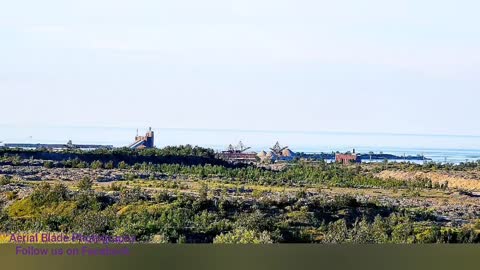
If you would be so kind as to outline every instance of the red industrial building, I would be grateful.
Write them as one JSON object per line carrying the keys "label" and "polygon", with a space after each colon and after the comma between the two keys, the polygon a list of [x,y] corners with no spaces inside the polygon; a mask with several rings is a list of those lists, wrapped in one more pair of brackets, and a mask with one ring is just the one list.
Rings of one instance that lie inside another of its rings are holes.
{"label": "red industrial building", "polygon": [[218,157],[222,159],[226,160],[230,162],[249,163],[256,162],[257,160],[257,154],[254,152],[246,153],[245,151],[249,150],[250,148],[243,145],[244,144],[240,141],[238,145],[237,146],[229,145],[226,151],[222,151],[224,152],[218,154]]}
{"label": "red industrial building", "polygon": [[361,163],[361,160],[360,156],[355,153],[355,149],[353,149],[353,153],[346,153],[344,154],[340,153],[336,153],[335,158],[335,159],[337,163],[341,163],[346,165],[354,163]]}

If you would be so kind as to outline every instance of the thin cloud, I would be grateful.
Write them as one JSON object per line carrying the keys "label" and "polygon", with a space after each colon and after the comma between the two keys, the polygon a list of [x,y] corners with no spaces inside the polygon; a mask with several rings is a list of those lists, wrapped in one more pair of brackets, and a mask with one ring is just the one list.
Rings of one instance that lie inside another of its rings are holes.
{"label": "thin cloud", "polygon": [[34,33],[63,33],[67,32],[67,27],[59,25],[33,25],[35,26],[30,26],[25,28],[24,30],[25,32]]}

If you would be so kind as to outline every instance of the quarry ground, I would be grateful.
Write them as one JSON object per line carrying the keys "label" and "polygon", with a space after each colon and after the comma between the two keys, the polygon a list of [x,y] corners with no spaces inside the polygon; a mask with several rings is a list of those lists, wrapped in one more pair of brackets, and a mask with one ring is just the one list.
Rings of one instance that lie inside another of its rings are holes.
{"label": "quarry ground", "polygon": [[449,182],[446,190],[421,188],[412,189],[376,188],[351,188],[333,187],[319,184],[302,186],[275,186],[235,183],[216,178],[209,178],[201,180],[183,176],[169,176],[159,173],[150,173],[130,170],[108,169],[47,168],[40,166],[17,166],[5,165],[0,167],[0,175],[6,175],[14,179],[11,183],[0,186],[0,198],[7,207],[12,200],[11,193],[18,199],[28,196],[36,185],[42,182],[48,182],[53,183],[62,182],[70,189],[75,190],[77,182],[84,177],[95,179],[94,188],[97,192],[103,192],[114,197],[120,187],[130,188],[139,187],[147,194],[152,197],[162,192],[198,194],[201,187],[206,184],[213,196],[223,196],[245,200],[262,200],[277,199],[283,196],[295,196],[300,192],[306,192],[309,197],[321,197],[328,200],[336,196],[347,195],[354,197],[361,202],[375,202],[379,204],[408,209],[420,209],[428,212],[437,217],[439,222],[453,226],[474,221],[480,217],[480,196],[475,195],[480,189],[480,172],[476,171],[454,172],[439,171],[431,172],[411,171],[398,169],[388,169],[377,172],[376,176],[385,179],[396,179],[412,181],[421,178],[431,179],[433,183],[442,183]]}

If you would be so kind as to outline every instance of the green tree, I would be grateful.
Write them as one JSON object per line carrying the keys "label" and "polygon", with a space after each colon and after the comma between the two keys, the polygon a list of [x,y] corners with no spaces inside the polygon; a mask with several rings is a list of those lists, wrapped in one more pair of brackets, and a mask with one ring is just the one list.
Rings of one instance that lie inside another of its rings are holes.
{"label": "green tree", "polygon": [[353,229],[351,231],[351,239],[353,243],[360,244],[364,244],[373,243],[375,242],[371,226],[365,218],[362,218],[361,222],[357,220],[354,225]]}
{"label": "green tree", "polygon": [[327,243],[334,243],[338,244],[340,243],[344,243],[348,241],[348,230],[346,222],[344,219],[340,219],[328,225],[327,234],[325,235],[324,240]]}
{"label": "green tree", "polygon": [[119,162],[117,167],[120,169],[127,169],[128,165],[123,161],[122,161],[120,162]]}
{"label": "green tree", "polygon": [[109,162],[105,163],[105,169],[113,169],[114,168],[114,164],[113,161],[107,161]]}
{"label": "green tree", "polygon": [[49,196],[48,200],[51,202],[58,202],[68,200],[69,196],[69,192],[67,186],[61,183],[56,183],[49,194]]}
{"label": "green tree", "polygon": [[433,227],[428,228],[421,233],[416,235],[416,243],[429,244],[440,242],[442,241],[442,235],[440,227],[436,226],[431,226]]}
{"label": "green tree", "polygon": [[204,183],[202,183],[199,190],[199,201],[202,202],[206,202],[208,199],[208,185]]}
{"label": "green tree", "polygon": [[381,216],[377,215],[374,220],[373,224],[372,225],[372,236],[376,244],[377,243],[388,243],[389,239],[388,232],[389,234],[390,229],[388,223],[385,222]]}
{"label": "green tree", "polygon": [[35,188],[30,197],[33,204],[33,205],[37,207],[42,206],[48,203],[48,198],[51,191],[51,185],[48,183],[44,182]]}
{"label": "green tree", "polygon": [[91,168],[94,169],[99,169],[103,168],[103,163],[101,161],[97,160],[93,161],[91,164]]}
{"label": "green tree", "polygon": [[400,223],[393,228],[392,235],[392,239],[393,243],[401,244],[412,243],[413,241],[413,226],[410,221],[405,221],[407,222]]}
{"label": "green tree", "polygon": [[87,177],[83,177],[79,182],[77,185],[80,191],[91,191],[93,186],[93,180]]}

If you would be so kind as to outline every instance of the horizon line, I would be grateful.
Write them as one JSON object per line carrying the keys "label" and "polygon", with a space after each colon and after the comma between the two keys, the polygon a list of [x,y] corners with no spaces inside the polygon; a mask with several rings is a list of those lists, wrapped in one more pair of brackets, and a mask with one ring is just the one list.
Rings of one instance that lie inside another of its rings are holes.
{"label": "horizon line", "polygon": [[[227,132],[272,133],[307,134],[328,134],[361,135],[373,135],[396,136],[428,137],[453,137],[476,138],[480,138],[480,135],[472,134],[445,134],[440,133],[436,134],[432,133],[406,133],[370,131],[369,132],[353,131],[316,130],[279,130],[257,129],[246,129],[224,128],[196,128],[174,127],[156,127],[152,126],[152,130],[166,130],[189,131],[197,131],[204,132],[208,131],[223,132]],[[105,126],[83,126],[85,125],[72,126],[64,125],[66,126],[32,125],[25,125],[20,124],[19,126],[26,128],[53,128],[51,129],[62,128],[86,129],[93,128],[118,129],[130,129],[134,130],[139,129],[138,127],[126,126],[117,126],[113,125]],[[0,128],[5,127],[15,128],[16,124],[0,124]],[[145,127],[147,130],[149,127]]]}

